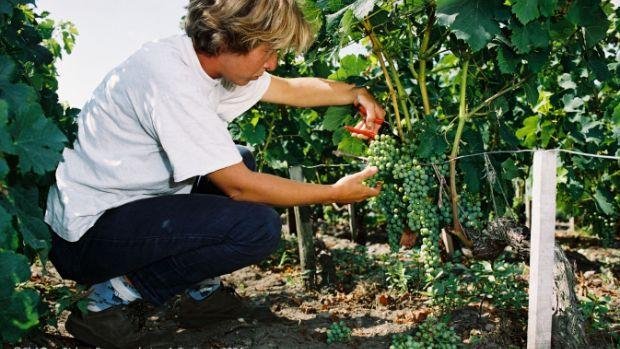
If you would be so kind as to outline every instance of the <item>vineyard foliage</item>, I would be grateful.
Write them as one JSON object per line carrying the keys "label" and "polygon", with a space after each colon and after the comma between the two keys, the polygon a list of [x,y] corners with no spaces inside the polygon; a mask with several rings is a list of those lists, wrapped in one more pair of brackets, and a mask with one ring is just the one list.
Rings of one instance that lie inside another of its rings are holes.
{"label": "vineyard foliage", "polygon": [[58,308],[52,308],[42,301],[42,294],[27,282],[31,275],[30,266],[37,260],[45,261],[50,247],[50,232],[43,220],[43,198],[51,180],[50,172],[54,171],[61,156],[61,151],[74,131],[75,109],[65,108],[58,103],[56,72],[53,62],[65,52],[70,54],[77,32],[69,22],[57,23],[47,18],[47,13],[37,13],[32,0],[5,0],[0,3],[0,243],[0,341],[16,342],[31,328],[55,322],[55,315],[69,299],[71,293],[63,287],[44,294],[53,293],[61,298]]}
{"label": "vineyard foliage", "polygon": [[[259,148],[259,160],[276,171],[283,171],[287,165],[328,164],[335,161],[330,152],[336,148],[347,153],[373,156],[383,164],[384,196],[392,196],[403,205],[404,178],[394,178],[413,171],[412,158],[423,164],[432,159],[441,164],[456,155],[516,149],[554,148],[620,156],[620,53],[619,8],[609,1],[591,0],[531,0],[497,1],[469,0],[305,0],[305,10],[318,32],[317,42],[304,57],[285,56],[277,74],[288,76],[316,76],[346,81],[368,87],[388,110],[387,134],[397,143],[394,147],[412,152],[406,162],[400,154],[383,154],[379,160],[366,143],[347,134],[342,126],[355,124],[353,109],[347,106],[313,110],[295,110],[282,107],[262,106],[240,119],[235,128],[237,138]],[[522,219],[527,196],[532,158],[529,152],[472,157],[457,160],[453,169],[438,171],[446,181],[444,204],[459,207],[463,201],[476,201],[472,206],[480,205],[484,216],[515,215]],[[581,226],[590,228],[607,242],[611,241],[618,225],[620,173],[617,161],[561,154],[558,199],[559,213],[565,217],[576,217]],[[412,179],[427,189],[437,207],[440,183],[433,168],[427,168],[428,180]],[[457,212],[450,225],[465,230],[479,224],[477,212]],[[388,220],[396,208],[383,203],[381,208]],[[403,216],[393,221],[401,232],[408,218]],[[395,235],[391,237],[393,245],[401,236]],[[314,179],[316,174],[309,169],[307,175]],[[419,224],[410,223],[409,228],[419,228]],[[428,202],[422,206],[435,210]]]}
{"label": "vineyard foliage", "polygon": [[[275,74],[288,77],[315,76],[351,82],[369,88],[389,111],[384,135],[370,144],[349,135],[342,126],[356,124],[351,106],[310,109],[299,109],[261,104],[231,125],[232,135],[255,148],[260,170],[286,175],[287,166],[342,163],[356,161],[334,157],[331,150],[366,156],[381,168],[381,179],[386,182],[382,196],[374,203],[387,222],[391,245],[397,249],[400,236],[407,229],[421,235],[419,255],[427,271],[421,275],[394,274],[405,291],[416,280],[432,302],[447,304],[470,299],[462,277],[500,279],[506,282],[475,283],[482,294],[493,295],[500,289],[513,296],[496,300],[505,309],[522,308],[524,296],[510,279],[521,272],[513,264],[477,262],[464,270],[441,263],[438,247],[439,228],[449,226],[467,242],[467,232],[481,228],[489,217],[523,214],[532,157],[528,153],[490,155],[447,161],[461,154],[518,149],[555,148],[620,156],[620,9],[608,0],[304,0],[304,9],[317,31],[317,41],[303,58],[287,53]],[[74,297],[66,288],[38,289],[30,282],[30,266],[38,260],[45,262],[50,245],[50,232],[42,220],[44,196],[65,145],[74,138],[76,111],[58,103],[55,60],[72,50],[77,31],[68,23],[55,23],[35,8],[34,0],[2,0],[0,6],[0,341],[16,342],[32,329],[55,322],[55,317]],[[558,203],[561,215],[575,217],[609,242],[618,227],[620,171],[617,161],[562,154],[559,172]],[[305,177],[330,182],[346,170],[340,170],[317,172],[307,169]],[[52,296],[55,307],[45,300]],[[403,342],[423,340],[403,338]]]}

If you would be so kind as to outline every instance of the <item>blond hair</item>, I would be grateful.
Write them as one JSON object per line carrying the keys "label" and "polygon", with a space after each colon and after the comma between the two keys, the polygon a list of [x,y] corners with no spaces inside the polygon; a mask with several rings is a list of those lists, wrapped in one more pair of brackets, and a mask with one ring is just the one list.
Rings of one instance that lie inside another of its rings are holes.
{"label": "blond hair", "polygon": [[188,13],[185,20],[185,29],[188,36],[192,38],[195,48],[208,55],[216,55],[223,52],[245,54],[262,44],[268,45],[273,50],[286,50],[293,49],[298,53],[305,51],[311,44],[313,40],[312,29],[295,0],[191,0],[188,9]]}

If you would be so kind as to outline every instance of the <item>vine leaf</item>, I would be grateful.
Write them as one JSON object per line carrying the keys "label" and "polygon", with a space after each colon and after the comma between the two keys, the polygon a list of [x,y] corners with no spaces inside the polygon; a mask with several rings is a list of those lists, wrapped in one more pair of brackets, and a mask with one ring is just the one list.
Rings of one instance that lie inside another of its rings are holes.
{"label": "vine leaf", "polygon": [[329,131],[334,131],[341,127],[344,123],[346,118],[350,115],[351,110],[349,106],[333,106],[328,108],[324,116],[323,121],[323,128]]}
{"label": "vine leaf", "polygon": [[549,25],[538,22],[532,22],[524,26],[514,22],[511,26],[512,33],[511,40],[519,53],[528,53],[534,48],[538,48],[547,47],[549,44]]}
{"label": "vine leaf", "polygon": [[595,199],[598,206],[606,215],[611,216],[615,216],[615,209],[613,203],[614,201],[613,196],[607,189],[603,189],[599,187],[594,195],[594,199]]}
{"label": "vine leaf", "polygon": [[525,25],[529,22],[533,20],[539,18],[540,14],[538,7],[538,0],[516,0],[512,7],[512,11],[516,16],[519,20],[519,21]]}
{"label": "vine leaf", "polygon": [[10,81],[13,77],[15,70],[15,65],[14,61],[10,58],[4,55],[0,55],[0,81],[6,82]]}
{"label": "vine leaf", "polygon": [[357,0],[357,1],[350,5],[353,11],[353,13],[358,20],[361,20],[365,18],[373,9],[375,5],[376,1],[377,0]]}
{"label": "vine leaf", "polygon": [[265,141],[266,137],[266,131],[264,125],[261,124],[253,125],[251,123],[243,125],[241,129],[241,133],[245,140],[252,144],[261,144]]}
{"label": "vine leaf", "polygon": [[27,289],[19,292],[14,292],[2,301],[4,306],[0,308],[0,336],[9,342],[15,342],[19,340],[26,331],[39,323],[39,316],[37,311],[37,307],[39,303],[39,296],[33,289]]}
{"label": "vine leaf", "polygon": [[54,170],[61,157],[60,150],[62,150],[67,140],[65,136],[52,121],[44,117],[40,105],[33,103],[19,110],[17,114],[16,121],[10,125],[9,130],[14,140],[15,153],[19,156],[19,167],[22,173],[32,171],[38,174],[43,174],[47,171]]}
{"label": "vine leaf", "polygon": [[496,35],[500,32],[499,23],[494,20],[496,14],[501,11],[499,3],[495,1],[479,0],[438,0],[436,13],[439,25],[450,27],[457,37],[467,42],[474,52],[481,49]]}
{"label": "vine leaf", "polygon": [[609,27],[610,23],[607,17],[601,7],[599,0],[576,0],[571,6],[566,16],[566,19],[575,25],[584,27],[584,35],[587,47],[591,48],[597,44],[600,41],[605,38],[606,32]]}
{"label": "vine leaf", "polygon": [[364,154],[367,148],[366,144],[361,140],[348,135],[346,135],[338,145],[338,150],[355,155],[360,155]]}
{"label": "vine leaf", "polygon": [[15,284],[27,281],[30,277],[31,274],[28,259],[23,255],[15,253],[11,251],[7,251],[5,252],[0,252],[0,265],[2,265],[2,273],[0,273],[0,298],[8,297],[12,292]]}
{"label": "vine leaf", "polygon": [[515,72],[517,66],[521,60],[512,50],[502,45],[498,52],[497,59],[499,68],[501,73],[506,74],[510,74]]}

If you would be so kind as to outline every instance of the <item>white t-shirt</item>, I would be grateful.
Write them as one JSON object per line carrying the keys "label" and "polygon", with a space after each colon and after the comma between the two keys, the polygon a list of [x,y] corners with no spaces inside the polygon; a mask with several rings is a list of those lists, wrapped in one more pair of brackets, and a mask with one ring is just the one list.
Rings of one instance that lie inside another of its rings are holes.
{"label": "white t-shirt", "polygon": [[237,86],[230,90],[225,89],[219,81],[208,76],[201,67],[189,37],[181,35],[146,44],[124,62],[109,73],[95,91],[78,116],[78,136],[72,149],[66,148],[56,172],[57,183],[49,189],[45,219],[55,232],[67,241],[77,241],[106,210],[132,201],[167,194],[189,193],[195,176],[207,174],[243,161],[227,129],[227,124],[259,101],[269,86],[271,76],[267,73],[245,86]]}

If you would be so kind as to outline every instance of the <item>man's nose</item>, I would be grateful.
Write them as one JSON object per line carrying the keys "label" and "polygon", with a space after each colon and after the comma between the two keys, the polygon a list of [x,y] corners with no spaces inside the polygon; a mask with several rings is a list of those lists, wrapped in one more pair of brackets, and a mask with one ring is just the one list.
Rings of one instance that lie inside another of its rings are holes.
{"label": "man's nose", "polygon": [[265,63],[264,68],[268,71],[272,71],[276,69],[278,62],[278,55],[277,53],[273,53]]}

